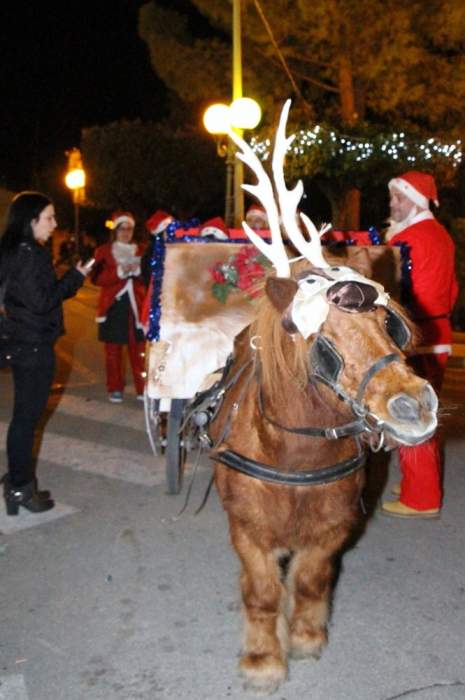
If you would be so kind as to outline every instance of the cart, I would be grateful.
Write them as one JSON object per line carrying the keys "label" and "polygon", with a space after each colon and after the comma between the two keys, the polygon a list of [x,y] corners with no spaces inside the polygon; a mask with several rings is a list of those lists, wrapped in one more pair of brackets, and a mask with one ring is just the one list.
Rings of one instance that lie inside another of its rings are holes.
{"label": "cart", "polygon": [[[256,248],[243,237],[228,241],[213,241],[189,235],[164,242],[159,261],[162,279],[157,281],[159,289],[149,289],[150,304],[149,321],[152,326],[150,335],[156,337],[147,341],[146,360],[145,418],[147,431],[152,448],[157,456],[163,454],[165,461],[167,494],[177,494],[181,488],[186,452],[194,446],[194,440],[188,429],[182,430],[183,411],[187,403],[219,368],[223,367],[232,350],[235,336],[250,322],[253,308],[249,298],[239,290],[229,293],[223,304],[212,293],[213,278],[209,269],[220,263],[225,264],[243,248],[249,249],[252,256],[257,254]],[[153,311],[157,308],[161,310],[159,317],[155,322]]]}
{"label": "cart", "polygon": [[[214,373],[224,366],[232,350],[235,336],[250,323],[254,307],[247,295],[239,290],[230,292],[223,304],[212,293],[212,268],[219,263],[225,264],[245,246],[252,256],[257,254],[256,248],[247,242],[241,231],[236,238],[225,242],[201,239],[190,231],[188,235],[161,242],[157,267],[158,280],[149,293],[149,313],[151,327],[147,344],[145,406],[146,428],[152,448],[157,456],[163,455],[165,460],[166,490],[168,494],[177,494],[181,490],[186,453],[195,446],[194,436],[189,432],[189,427],[183,428],[183,414],[186,405],[198,391],[206,388],[218,378]],[[399,299],[400,264],[401,250],[379,245],[362,246],[367,250],[373,266],[372,278],[383,284],[394,298]],[[347,257],[345,264],[350,264],[351,257],[359,254],[360,246],[355,246],[351,238],[351,245],[343,246]]]}

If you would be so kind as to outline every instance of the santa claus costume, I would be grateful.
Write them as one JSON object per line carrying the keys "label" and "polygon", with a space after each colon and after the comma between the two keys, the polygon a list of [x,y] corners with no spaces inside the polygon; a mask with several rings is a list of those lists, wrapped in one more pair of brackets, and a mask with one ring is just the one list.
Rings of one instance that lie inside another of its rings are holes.
{"label": "santa claus costume", "polygon": [[[401,247],[406,263],[406,272],[403,276],[403,303],[420,332],[420,342],[408,360],[415,372],[429,381],[438,394],[441,390],[447,359],[451,351],[452,332],[450,317],[458,292],[458,287],[454,267],[455,246],[445,228],[435,218],[429,208],[430,199],[438,206],[436,187],[433,176],[415,171],[411,171],[389,182],[392,218],[387,235],[388,245]],[[442,499],[440,445],[439,436],[435,436],[417,447],[400,446],[398,450],[400,468],[402,475],[398,502],[384,503],[382,509],[385,514],[397,517],[438,517]]]}
{"label": "santa claus costume", "polygon": [[134,217],[128,212],[117,212],[112,216],[115,240],[97,248],[94,254],[95,261],[90,280],[100,288],[97,307],[98,313],[96,320],[99,325],[99,339],[103,344],[106,374],[106,383],[110,401],[122,402],[125,385],[122,354],[123,346],[127,344],[129,360],[134,380],[137,397],[142,399],[144,394],[145,348],[145,340],[140,316],[140,312],[145,295],[145,288],[141,275],[140,262],[144,249],[143,244],[131,242],[135,224]]}

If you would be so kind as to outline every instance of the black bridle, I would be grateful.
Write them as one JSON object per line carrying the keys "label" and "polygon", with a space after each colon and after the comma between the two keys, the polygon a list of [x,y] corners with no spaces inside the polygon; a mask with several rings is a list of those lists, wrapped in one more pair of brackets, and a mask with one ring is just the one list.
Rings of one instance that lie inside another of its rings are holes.
{"label": "black bridle", "polygon": [[[310,359],[313,370],[308,380],[321,382],[335,393],[338,399],[347,404],[356,420],[340,426],[326,428],[285,426],[266,415],[263,405],[261,389],[259,384],[259,405],[261,414],[272,426],[289,433],[313,437],[321,437],[332,440],[350,436],[354,437],[357,445],[357,454],[339,463],[319,469],[295,472],[287,472],[259,463],[231,450],[217,451],[212,459],[246,475],[275,484],[298,486],[324,484],[346,477],[364,466],[365,456],[360,445],[359,435],[366,431],[377,434],[382,433],[384,422],[371,412],[363,400],[367,386],[376,374],[393,362],[402,360],[397,352],[390,353],[376,361],[364,374],[355,398],[349,395],[340,384],[339,380],[344,368],[344,361],[332,342],[319,332],[311,346]],[[402,317],[392,308],[386,307],[387,314],[385,323],[388,334],[402,351],[410,341],[410,331]]]}

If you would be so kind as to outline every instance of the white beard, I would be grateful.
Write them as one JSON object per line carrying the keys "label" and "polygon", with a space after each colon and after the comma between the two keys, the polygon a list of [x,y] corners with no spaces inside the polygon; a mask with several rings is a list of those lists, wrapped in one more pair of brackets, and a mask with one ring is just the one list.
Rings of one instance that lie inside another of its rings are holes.
{"label": "white beard", "polygon": [[427,219],[434,219],[434,216],[430,210],[422,209],[415,205],[412,209],[407,217],[402,222],[397,222],[392,219],[389,220],[389,226],[387,229],[384,237],[386,242],[390,241],[393,237],[414,224]]}

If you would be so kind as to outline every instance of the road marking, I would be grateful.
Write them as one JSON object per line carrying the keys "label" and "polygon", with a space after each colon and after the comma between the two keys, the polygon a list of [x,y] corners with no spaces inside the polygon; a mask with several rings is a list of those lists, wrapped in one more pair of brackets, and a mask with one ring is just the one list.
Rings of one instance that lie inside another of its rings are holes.
{"label": "road marking", "polygon": [[[163,483],[164,479],[164,460],[156,457],[151,453],[143,453],[121,447],[113,447],[107,444],[100,444],[44,431],[39,456],[40,460],[47,461],[77,471],[82,471],[142,485],[153,486]],[[0,444],[5,451],[6,437],[8,424],[0,421]]]}
{"label": "road marking", "polygon": [[60,398],[55,410],[62,414],[83,418],[97,422],[101,422],[141,431],[146,432],[143,402],[137,401],[137,405],[135,409],[126,408],[120,404],[116,406],[108,402],[95,401],[65,393]]}
{"label": "road marking", "polygon": [[0,700],[28,700],[28,695],[23,675],[16,674],[14,675],[8,675],[0,676]]}
{"label": "road marking", "polygon": [[[23,508],[20,508],[17,516],[7,516],[3,508],[0,511],[0,533],[7,535],[42,525],[44,524],[79,512],[79,510],[65,503],[57,502],[52,510],[36,514],[31,513]],[[0,693],[0,700],[2,697]]]}

